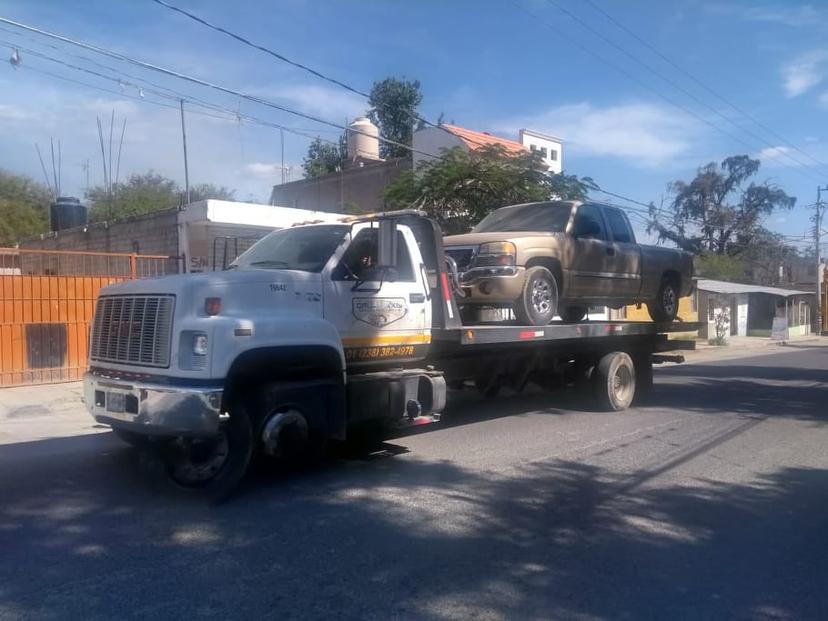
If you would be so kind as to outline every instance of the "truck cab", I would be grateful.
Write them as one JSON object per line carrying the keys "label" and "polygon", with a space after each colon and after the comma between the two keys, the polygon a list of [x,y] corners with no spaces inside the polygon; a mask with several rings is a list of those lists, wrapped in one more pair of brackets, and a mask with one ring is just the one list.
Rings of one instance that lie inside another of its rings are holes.
{"label": "truck cab", "polygon": [[[273,232],[244,253],[223,272],[175,276],[111,285],[100,292],[90,338],[90,368],[85,377],[85,401],[96,421],[109,425],[128,441],[149,440],[176,458],[165,460],[184,485],[209,485],[227,464],[216,457],[193,466],[193,455],[227,452],[226,445],[202,450],[221,436],[225,444],[240,435],[275,455],[283,450],[285,437],[301,438],[303,443],[344,438],[346,426],[355,422],[393,424],[428,419],[445,402],[445,383],[439,373],[411,368],[428,354],[432,330],[432,290],[439,278],[433,256],[428,268],[413,229],[398,218],[357,220],[297,226]],[[241,430],[233,420],[248,419]],[[421,245],[434,249],[434,239]]]}

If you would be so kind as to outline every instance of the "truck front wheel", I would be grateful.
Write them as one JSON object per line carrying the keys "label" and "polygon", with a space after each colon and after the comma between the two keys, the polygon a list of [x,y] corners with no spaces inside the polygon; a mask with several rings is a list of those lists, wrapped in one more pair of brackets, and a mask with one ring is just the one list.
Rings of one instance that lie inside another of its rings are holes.
{"label": "truck front wheel", "polygon": [[514,304],[513,310],[518,321],[521,325],[543,326],[548,324],[557,313],[559,288],[554,275],[547,268],[540,266],[527,268],[523,289],[520,297]]}
{"label": "truck front wheel", "polygon": [[178,438],[158,448],[169,480],[178,487],[199,492],[212,502],[220,502],[228,497],[236,488],[243,478],[248,468],[253,450],[253,432],[250,418],[244,408],[235,405],[231,412],[221,417],[219,434],[206,438]]}

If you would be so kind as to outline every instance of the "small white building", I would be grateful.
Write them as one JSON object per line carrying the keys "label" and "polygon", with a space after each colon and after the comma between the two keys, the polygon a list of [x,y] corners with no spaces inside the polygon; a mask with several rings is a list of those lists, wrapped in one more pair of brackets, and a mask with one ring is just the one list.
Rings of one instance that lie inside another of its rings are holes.
{"label": "small white building", "polygon": [[523,146],[533,152],[538,152],[545,163],[547,164],[549,171],[557,174],[562,171],[562,167],[563,153],[562,152],[563,142],[560,138],[527,129],[521,129],[519,132],[520,141]]}
{"label": "small white building", "polygon": [[420,162],[433,161],[441,157],[443,151],[458,147],[470,152],[485,146],[494,145],[500,146],[507,153],[519,153],[525,151],[538,151],[549,171],[559,174],[562,170],[563,144],[561,139],[527,129],[520,129],[519,140],[513,140],[484,132],[472,130],[449,124],[443,124],[438,127],[427,127],[414,132],[412,145],[413,149],[412,157],[414,170],[418,169]]}

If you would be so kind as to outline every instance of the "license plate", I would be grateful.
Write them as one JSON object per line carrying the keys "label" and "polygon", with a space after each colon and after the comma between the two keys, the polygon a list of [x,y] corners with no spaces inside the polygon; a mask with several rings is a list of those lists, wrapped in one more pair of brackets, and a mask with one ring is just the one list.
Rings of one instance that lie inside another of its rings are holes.
{"label": "license plate", "polygon": [[125,411],[125,394],[116,392],[106,392],[106,411],[122,413]]}

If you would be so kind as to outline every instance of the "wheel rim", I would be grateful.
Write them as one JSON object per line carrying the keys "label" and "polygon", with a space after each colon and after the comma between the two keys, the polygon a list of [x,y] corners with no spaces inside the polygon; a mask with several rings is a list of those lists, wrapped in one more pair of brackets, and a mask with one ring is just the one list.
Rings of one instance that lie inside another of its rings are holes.
{"label": "wheel rim", "polygon": [[219,473],[226,463],[230,453],[229,440],[226,430],[222,427],[218,436],[204,439],[179,439],[172,448],[173,454],[170,460],[170,475],[179,484],[185,486],[197,486],[207,482],[213,478]]}
{"label": "wheel rim", "polygon": [[552,289],[549,283],[542,279],[537,279],[533,282],[531,294],[532,304],[535,311],[540,314],[549,314],[552,304]]}
{"label": "wheel rim", "polygon": [[633,385],[633,378],[630,370],[627,366],[621,365],[616,371],[612,379],[612,388],[614,396],[618,402],[625,402],[630,395]]}
{"label": "wheel rim", "polygon": [[662,297],[662,305],[665,311],[668,315],[672,315],[675,311],[676,303],[676,295],[675,291],[673,287],[668,285],[664,289]]}

